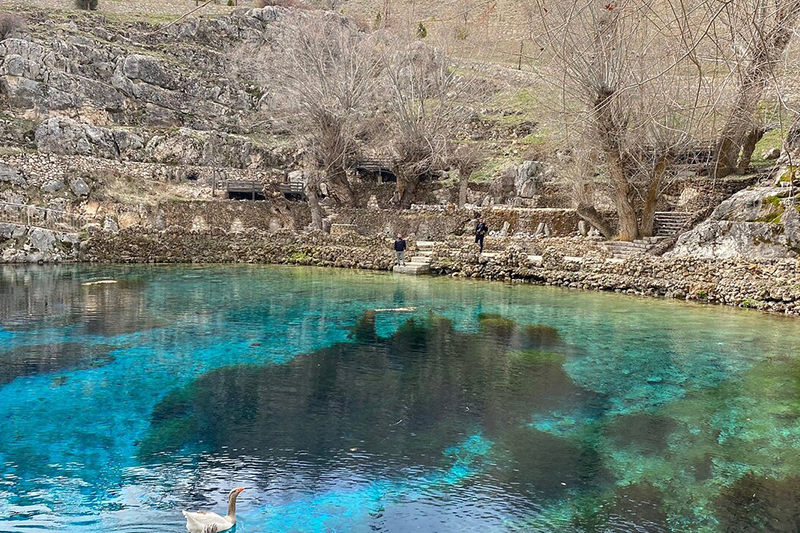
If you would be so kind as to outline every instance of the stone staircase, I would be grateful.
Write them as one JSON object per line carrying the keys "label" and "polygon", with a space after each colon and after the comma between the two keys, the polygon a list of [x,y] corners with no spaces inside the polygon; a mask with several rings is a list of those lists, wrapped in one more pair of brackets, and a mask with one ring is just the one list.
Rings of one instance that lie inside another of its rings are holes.
{"label": "stone staircase", "polygon": [[625,258],[640,254],[645,254],[661,241],[677,234],[680,230],[693,215],[692,213],[676,212],[656,212],[654,219],[654,236],[641,239],[632,242],[616,241],[609,241],[603,244],[614,258]]}
{"label": "stone staircase", "polygon": [[630,242],[622,241],[609,241],[604,243],[606,250],[615,258],[627,258],[636,255],[645,254],[663,238],[661,237],[651,237]]}
{"label": "stone staircase", "polygon": [[681,228],[692,218],[693,213],[681,212],[656,212],[654,219],[654,232],[656,237],[670,237],[676,235]]}
{"label": "stone staircase", "polygon": [[435,244],[433,241],[417,241],[417,254],[409,259],[405,265],[395,265],[392,272],[411,275],[427,274],[430,270],[430,266],[431,258]]}

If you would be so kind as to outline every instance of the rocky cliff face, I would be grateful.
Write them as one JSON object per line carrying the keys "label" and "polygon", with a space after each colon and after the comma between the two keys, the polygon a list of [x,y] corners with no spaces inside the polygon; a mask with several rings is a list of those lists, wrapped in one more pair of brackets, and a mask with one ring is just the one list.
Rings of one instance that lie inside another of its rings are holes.
{"label": "rocky cliff face", "polygon": [[240,10],[227,17],[193,19],[164,28],[139,24],[117,24],[90,13],[62,19],[33,11],[28,13],[28,30],[14,32],[0,44],[0,92],[11,116],[28,123],[4,124],[6,129],[35,126],[32,146],[43,152],[178,163],[184,163],[174,153],[186,146],[193,162],[237,168],[265,167],[279,163],[285,154],[274,153],[275,146],[244,137],[252,132],[252,112],[259,107],[262,95],[260,89],[237,78],[230,66],[231,54],[242,42],[273,40],[282,30],[281,19],[308,15],[271,6],[263,9]]}
{"label": "rocky cliff face", "polygon": [[[280,42],[287,23],[317,14],[270,7],[237,10],[226,16],[187,19],[169,26],[110,20],[99,14],[69,11],[40,12],[34,8],[21,8],[20,15],[27,23],[0,41],[0,204],[0,214],[21,211],[19,206],[36,205],[53,211],[79,213],[89,221],[112,229],[140,223],[156,204],[166,199],[206,199],[227,180],[275,181],[297,165],[298,151],[296,143],[271,122],[263,108],[263,89],[241,78],[230,64],[241,44]],[[45,260],[74,255],[55,253],[61,242],[56,234],[56,249],[30,240],[34,226],[0,234],[0,252],[7,248],[6,260]],[[15,222],[10,216],[0,216],[0,222]]]}
{"label": "rocky cliff face", "polygon": [[692,230],[680,236],[673,250],[664,255],[675,257],[680,256],[691,256],[699,258],[732,258],[773,259],[798,257],[800,253],[800,213],[796,198],[789,197],[790,189],[786,187],[756,187],[740,191],[719,205],[708,219]]}

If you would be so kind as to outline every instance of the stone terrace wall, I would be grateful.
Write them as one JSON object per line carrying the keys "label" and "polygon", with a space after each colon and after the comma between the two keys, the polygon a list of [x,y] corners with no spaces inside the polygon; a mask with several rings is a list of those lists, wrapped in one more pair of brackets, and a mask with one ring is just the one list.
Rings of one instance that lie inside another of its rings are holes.
{"label": "stone terrace wall", "polygon": [[235,233],[250,229],[269,231],[288,229],[301,230],[310,223],[310,215],[307,208],[304,204],[282,200],[264,201],[217,201],[192,201],[186,202],[176,201],[159,204],[157,212],[163,219],[155,225],[157,229],[180,228],[187,230],[205,231],[212,228]]}
{"label": "stone terrace wall", "polygon": [[474,221],[477,216],[482,215],[492,231],[501,229],[505,221],[509,223],[509,234],[521,233],[533,233],[541,222],[547,223],[553,236],[568,236],[576,233],[579,218],[575,210],[563,209],[518,209],[507,207],[456,210],[438,206],[426,206],[426,208],[409,211],[381,209],[368,210],[358,209],[337,209],[336,223],[355,225],[359,234],[370,236],[388,236],[397,234],[414,235],[417,240],[443,240],[450,235],[472,234]]}
{"label": "stone terrace wall", "polygon": [[82,260],[96,262],[149,263],[256,263],[291,264],[379,270],[390,270],[394,263],[394,256],[389,242],[382,239],[366,238],[355,235],[333,237],[323,233],[303,234],[299,235],[288,231],[270,233],[256,230],[248,230],[235,234],[218,231],[159,231],[130,228],[115,234],[96,232],[81,246]]}
{"label": "stone terrace wall", "polygon": [[514,246],[492,258],[479,257],[470,246],[461,250],[440,250],[435,253],[431,266],[434,272],[453,276],[512,281],[521,281],[541,284],[720,303],[727,305],[752,308],[800,316],[800,261],[792,259],[754,262],[740,259],[714,260],[687,258],[668,258],[640,255],[621,261],[590,255],[578,261],[566,260],[560,252],[545,250],[541,262],[530,261],[526,252]]}

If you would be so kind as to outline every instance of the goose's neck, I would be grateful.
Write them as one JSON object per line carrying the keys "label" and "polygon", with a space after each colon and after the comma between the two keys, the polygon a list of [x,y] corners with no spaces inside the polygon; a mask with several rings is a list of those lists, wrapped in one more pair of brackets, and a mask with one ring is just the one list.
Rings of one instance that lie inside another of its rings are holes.
{"label": "goose's neck", "polygon": [[230,496],[228,504],[228,510],[227,517],[232,523],[236,523],[236,501],[239,494],[234,494]]}

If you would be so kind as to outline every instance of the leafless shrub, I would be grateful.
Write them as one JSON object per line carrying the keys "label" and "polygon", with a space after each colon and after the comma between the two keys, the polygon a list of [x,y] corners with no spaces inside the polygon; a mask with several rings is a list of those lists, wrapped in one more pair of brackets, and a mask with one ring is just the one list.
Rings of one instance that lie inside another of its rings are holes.
{"label": "leafless shrub", "polygon": [[477,87],[474,76],[465,74],[466,68],[459,75],[459,62],[443,48],[436,48],[420,42],[408,42],[396,41],[387,46],[384,56],[384,62],[390,130],[397,182],[393,205],[407,209],[413,202],[421,177],[447,165],[453,134],[464,126],[472,115],[467,100],[476,96],[472,91]]}
{"label": "leafless shrub", "polygon": [[20,29],[24,26],[24,22],[22,18],[12,13],[0,13],[0,41],[4,40],[13,32]]}

